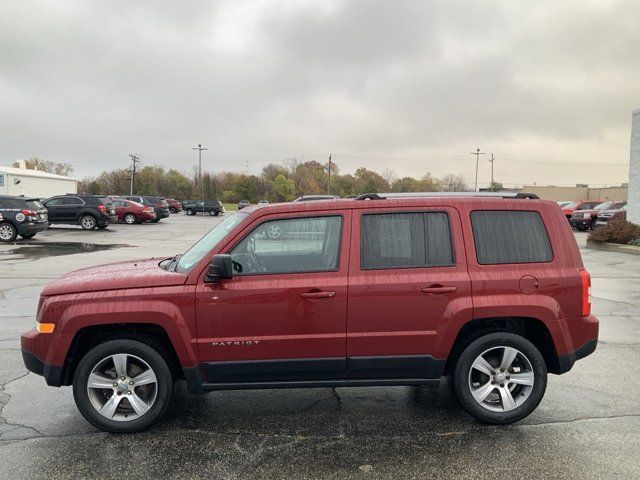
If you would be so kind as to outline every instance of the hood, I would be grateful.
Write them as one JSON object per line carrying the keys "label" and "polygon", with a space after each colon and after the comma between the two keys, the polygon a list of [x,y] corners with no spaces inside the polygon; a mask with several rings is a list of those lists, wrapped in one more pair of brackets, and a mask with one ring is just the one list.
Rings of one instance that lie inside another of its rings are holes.
{"label": "hood", "polygon": [[43,296],[122,289],[168,286],[183,285],[188,277],[183,274],[163,270],[157,265],[164,258],[152,258],[143,260],[122,262],[109,264],[77,270],[60,276],[42,291]]}

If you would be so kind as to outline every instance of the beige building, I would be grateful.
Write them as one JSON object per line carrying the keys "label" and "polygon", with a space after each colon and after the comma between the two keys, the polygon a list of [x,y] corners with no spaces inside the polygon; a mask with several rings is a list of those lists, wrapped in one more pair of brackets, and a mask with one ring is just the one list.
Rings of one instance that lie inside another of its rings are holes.
{"label": "beige building", "polygon": [[589,200],[601,200],[626,201],[628,193],[628,184],[623,184],[619,186],[603,187],[591,187],[583,185],[578,185],[574,187],[556,186],[526,185],[522,187],[521,192],[537,194],[540,198],[549,200],[560,201]]}

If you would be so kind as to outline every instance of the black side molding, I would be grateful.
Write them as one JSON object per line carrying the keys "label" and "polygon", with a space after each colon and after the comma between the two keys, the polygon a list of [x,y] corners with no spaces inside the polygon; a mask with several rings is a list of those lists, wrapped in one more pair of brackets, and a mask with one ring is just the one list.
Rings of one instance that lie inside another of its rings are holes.
{"label": "black side molding", "polygon": [[587,342],[580,347],[572,353],[566,355],[562,355],[558,357],[558,371],[552,373],[562,374],[570,371],[576,361],[581,359],[591,354],[596,350],[598,339],[594,339]]}

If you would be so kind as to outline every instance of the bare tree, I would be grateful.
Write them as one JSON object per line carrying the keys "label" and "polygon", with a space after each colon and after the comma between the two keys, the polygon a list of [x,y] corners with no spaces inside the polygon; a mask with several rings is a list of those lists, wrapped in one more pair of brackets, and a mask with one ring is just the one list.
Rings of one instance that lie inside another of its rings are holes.
{"label": "bare tree", "polygon": [[470,191],[470,187],[466,182],[464,176],[457,174],[448,174],[441,178],[441,185],[442,191],[453,192],[459,192]]}
{"label": "bare tree", "polygon": [[386,180],[389,185],[389,186],[393,188],[394,183],[398,180],[398,177],[395,171],[388,169],[388,168],[383,171],[381,176]]}

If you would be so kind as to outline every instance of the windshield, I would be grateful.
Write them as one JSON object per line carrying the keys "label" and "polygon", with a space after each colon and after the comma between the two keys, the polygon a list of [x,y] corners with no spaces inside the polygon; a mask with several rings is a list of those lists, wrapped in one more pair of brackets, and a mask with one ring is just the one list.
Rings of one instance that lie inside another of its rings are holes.
{"label": "windshield", "polygon": [[578,202],[574,202],[569,202],[565,205],[562,206],[562,208],[567,208],[567,209],[571,208],[575,208],[577,206]]}
{"label": "windshield", "polygon": [[249,215],[244,213],[237,213],[227,217],[220,223],[211,230],[195,244],[185,253],[181,256],[176,266],[175,271],[181,273],[188,271],[216,246],[233,228],[244,220]]}
{"label": "windshield", "polygon": [[613,202],[604,202],[594,207],[595,210],[605,210],[609,209],[613,206]]}

